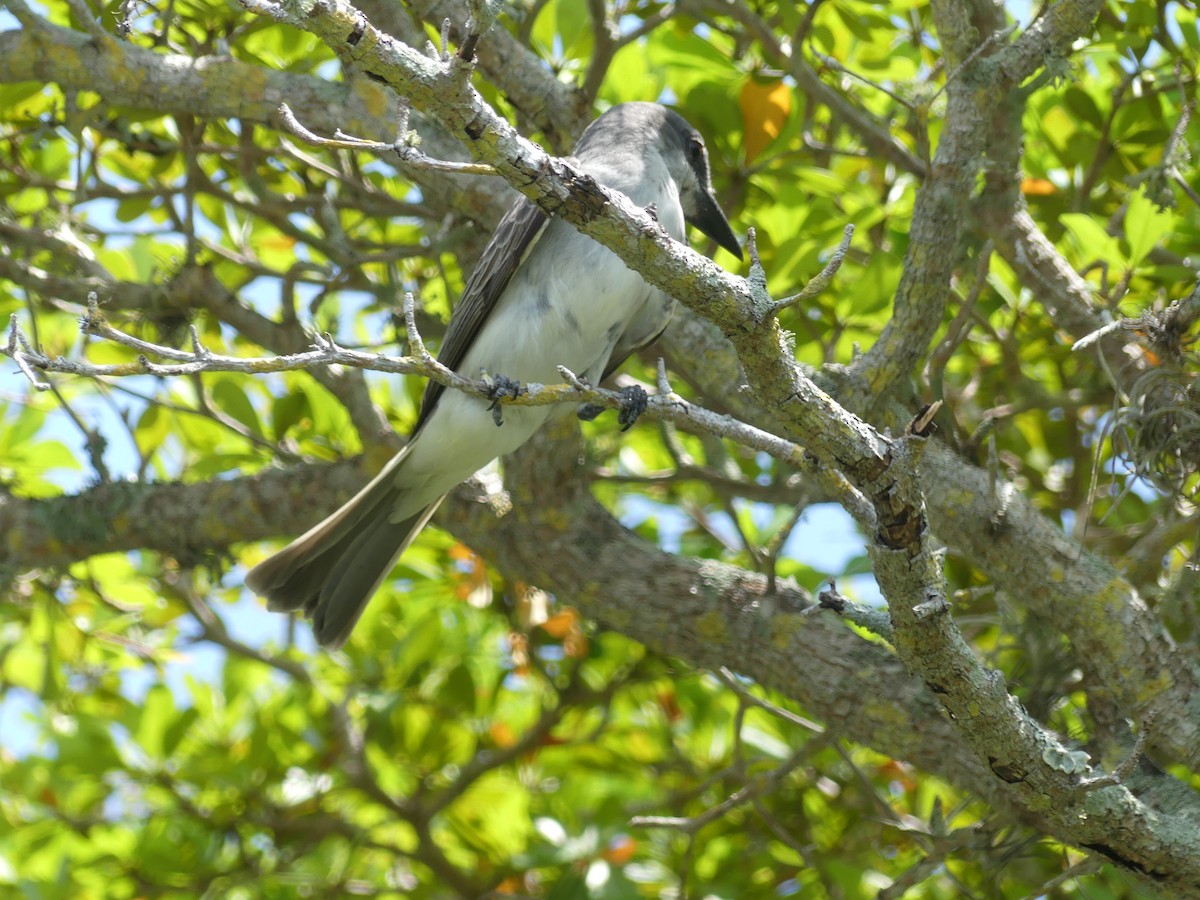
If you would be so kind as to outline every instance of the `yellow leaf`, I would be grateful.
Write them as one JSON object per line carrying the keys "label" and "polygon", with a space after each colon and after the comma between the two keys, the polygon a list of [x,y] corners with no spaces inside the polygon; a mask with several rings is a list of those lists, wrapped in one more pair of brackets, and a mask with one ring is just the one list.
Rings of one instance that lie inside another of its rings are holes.
{"label": "yellow leaf", "polygon": [[616,866],[624,866],[632,859],[637,849],[637,842],[627,835],[619,835],[611,840],[601,858]]}
{"label": "yellow leaf", "polygon": [[1046,196],[1055,194],[1057,190],[1056,186],[1051,182],[1045,179],[1027,177],[1022,181],[1021,190],[1024,195],[1029,196]]}
{"label": "yellow leaf", "polygon": [[541,627],[553,637],[561,639],[568,635],[572,630],[578,627],[579,615],[573,608],[566,608],[541,623]]}
{"label": "yellow leaf", "polygon": [[743,116],[744,151],[746,163],[751,163],[781,132],[791,110],[792,100],[791,90],[781,81],[763,81],[751,76],[743,85],[740,95],[740,105]]}
{"label": "yellow leaf", "polygon": [[460,542],[453,545],[447,553],[453,561],[463,561],[474,560],[476,555],[465,545]]}
{"label": "yellow leaf", "polygon": [[257,242],[257,247],[279,251],[287,251],[292,249],[297,243],[297,239],[290,235],[279,234],[269,237],[263,238]]}
{"label": "yellow leaf", "polygon": [[511,746],[516,743],[517,737],[512,727],[508,724],[504,722],[495,722],[490,727],[489,732],[493,742],[497,747],[506,748]]}

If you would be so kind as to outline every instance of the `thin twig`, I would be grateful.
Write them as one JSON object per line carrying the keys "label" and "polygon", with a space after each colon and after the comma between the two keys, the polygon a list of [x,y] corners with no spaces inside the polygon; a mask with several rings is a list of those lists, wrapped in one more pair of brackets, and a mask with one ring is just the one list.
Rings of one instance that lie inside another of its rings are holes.
{"label": "thin twig", "polygon": [[15,312],[11,314],[9,340],[3,354],[12,358],[22,372],[38,391],[50,390],[52,386],[47,382],[38,378],[30,364],[30,358],[36,359],[41,355],[32,350],[19,328],[18,316]]}
{"label": "thin twig", "polygon": [[720,680],[738,696],[743,703],[763,710],[792,724],[817,734],[823,734],[826,730],[819,724],[756,696],[744,686],[732,670],[726,667],[721,667],[717,673]]}
{"label": "thin twig", "polygon": [[831,257],[829,262],[820,273],[816,276],[799,292],[774,303],[771,308],[771,312],[775,314],[793,304],[816,296],[827,288],[840,268],[848,251],[850,243],[855,231],[855,225],[847,224],[844,229],[844,236]]}
{"label": "thin twig", "polygon": [[1144,718],[1136,738],[1134,746],[1126,758],[1110,773],[1082,781],[1079,786],[1081,791],[1090,792],[1104,787],[1118,785],[1132,774],[1144,753],[1148,734],[1154,722],[1154,712],[1150,711]]}
{"label": "thin twig", "polygon": [[694,834],[708,824],[754,798],[778,786],[780,782],[803,762],[810,752],[810,748],[806,745],[794,751],[781,765],[767,773],[753,779],[725,800],[694,817],[638,816],[630,820],[630,827],[661,827],[677,829],[689,834]]}
{"label": "thin twig", "polygon": [[327,149],[343,149],[384,154],[393,153],[404,163],[413,168],[454,174],[493,175],[498,174],[494,166],[481,163],[448,161],[431,158],[418,150],[409,133],[402,133],[395,142],[382,142],[363,139],[337,131],[334,138],[323,137],[311,131],[299,122],[288,105],[283,102],[278,111],[283,123],[287,129],[307,143]]}

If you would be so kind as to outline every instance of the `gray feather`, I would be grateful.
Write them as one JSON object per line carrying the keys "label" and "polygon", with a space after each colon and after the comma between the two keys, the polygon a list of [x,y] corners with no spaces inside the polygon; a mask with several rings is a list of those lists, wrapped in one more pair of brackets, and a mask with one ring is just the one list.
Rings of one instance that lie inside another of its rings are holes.
{"label": "gray feather", "polygon": [[395,472],[405,455],[404,450],[346,505],[248,573],[245,582],[252,591],[266,598],[272,611],[301,611],[312,620],[317,641],[324,646],[338,647],[345,641],[368,602],[394,564],[440,504],[440,498],[404,521],[392,523],[389,519],[402,492],[395,486]]}

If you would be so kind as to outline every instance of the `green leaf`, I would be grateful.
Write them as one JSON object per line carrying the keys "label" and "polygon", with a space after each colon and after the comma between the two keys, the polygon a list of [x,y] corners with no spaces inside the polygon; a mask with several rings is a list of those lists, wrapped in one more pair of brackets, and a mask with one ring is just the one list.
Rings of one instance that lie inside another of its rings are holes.
{"label": "green leaf", "polygon": [[1063,101],[1076,119],[1084,121],[1098,129],[1103,128],[1104,115],[1090,93],[1081,84],[1073,84],[1068,87],[1063,96]]}
{"label": "green leaf", "polygon": [[586,55],[591,52],[592,36],[591,18],[586,3],[581,3],[576,0],[554,0],[550,5],[554,11],[554,22],[566,57],[574,58]]}
{"label": "green leaf", "polygon": [[193,708],[189,707],[176,715],[163,733],[162,740],[162,752],[165,759],[173,756],[182,740],[187,736],[193,725],[199,718],[198,712]]}
{"label": "green leaf", "polygon": [[174,722],[176,712],[174,700],[168,688],[162,684],[151,687],[141,706],[135,738],[149,756],[155,759],[162,759],[166,754],[164,736],[167,730]]}
{"label": "green leaf", "polygon": [[1078,213],[1067,213],[1060,217],[1062,222],[1074,240],[1078,257],[1086,264],[1099,261],[1105,262],[1115,268],[1124,270],[1128,265],[1128,260],[1120,250],[1119,242],[1106,232],[1104,225],[1094,217]]}
{"label": "green leaf", "polygon": [[307,396],[303,393],[294,391],[273,400],[271,417],[274,440],[279,441],[296,425],[304,418],[310,415]]}
{"label": "green leaf", "polygon": [[[0,453],[18,453],[22,448],[42,426],[45,420],[45,412],[31,405],[21,405],[15,419],[5,415],[5,428],[0,430]],[[0,413],[7,413],[9,405],[4,403],[0,408]]]}
{"label": "green leaf", "polygon": [[464,710],[473,710],[477,707],[476,684],[469,667],[465,663],[456,666],[446,675],[439,692],[443,702],[450,706]]}
{"label": "green leaf", "polygon": [[34,81],[30,82],[14,82],[0,86],[0,121],[15,122],[27,121],[43,114],[51,106],[51,99],[44,83]]}
{"label": "green leaf", "polygon": [[254,434],[261,435],[262,429],[258,415],[248,397],[246,391],[247,383],[245,379],[224,377],[217,380],[210,389],[214,404],[222,411],[245,426]]}
{"label": "green leaf", "polygon": [[139,450],[142,454],[150,456],[158,449],[167,438],[170,433],[170,422],[168,413],[158,404],[151,404],[141,414],[134,429],[134,436]]}
{"label": "green leaf", "polygon": [[449,810],[447,816],[448,825],[459,840],[493,860],[500,861],[524,850],[533,830],[529,815],[529,792],[507,772],[494,770],[477,779],[468,790]]}
{"label": "green leaf", "polygon": [[648,55],[646,42],[633,42],[624,46],[616,55],[601,90],[601,96],[611,104],[643,99],[648,96],[656,96],[661,92],[664,81],[664,74],[656,67],[651,66]]}
{"label": "green leaf", "polygon": [[1168,210],[1160,210],[1146,195],[1145,191],[1140,190],[1133,193],[1129,198],[1124,222],[1125,234],[1130,246],[1130,264],[1136,265],[1146,258],[1162,239],[1174,230],[1176,218],[1175,214]]}
{"label": "green leaf", "polygon": [[134,197],[121,200],[117,205],[115,214],[118,221],[126,223],[134,222],[150,210],[152,203],[152,199],[147,197]]}

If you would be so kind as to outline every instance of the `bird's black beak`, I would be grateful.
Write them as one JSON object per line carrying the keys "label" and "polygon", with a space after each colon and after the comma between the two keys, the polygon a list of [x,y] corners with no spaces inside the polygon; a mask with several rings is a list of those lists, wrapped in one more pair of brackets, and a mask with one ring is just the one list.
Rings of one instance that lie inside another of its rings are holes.
{"label": "bird's black beak", "polygon": [[710,191],[700,191],[696,211],[687,217],[687,221],[739,259],[742,260],[742,251],[737,239],[717,201]]}

